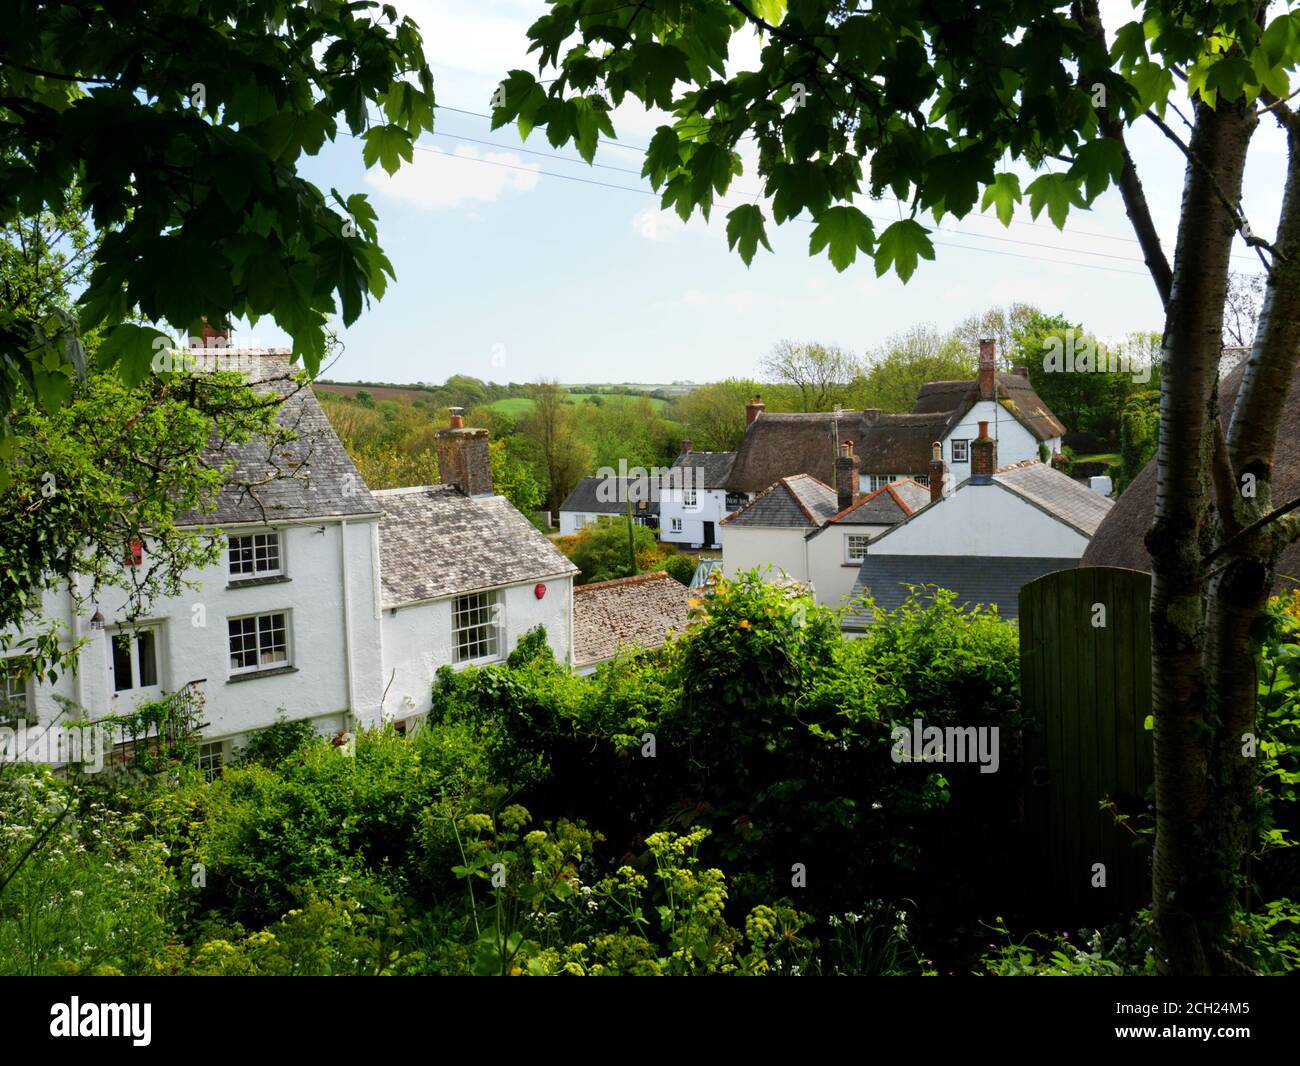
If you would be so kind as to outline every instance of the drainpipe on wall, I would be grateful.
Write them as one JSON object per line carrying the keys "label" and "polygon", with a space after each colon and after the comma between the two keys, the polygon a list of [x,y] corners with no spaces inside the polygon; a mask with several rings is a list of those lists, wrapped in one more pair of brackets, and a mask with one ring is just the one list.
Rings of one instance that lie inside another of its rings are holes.
{"label": "drainpipe on wall", "polygon": [[339,531],[339,553],[340,575],[342,584],[344,660],[348,703],[348,717],[352,721],[345,720],[343,725],[346,730],[358,719],[356,704],[353,672],[351,631],[352,627],[352,615],[350,589],[348,579],[346,552],[347,531],[348,525],[346,519],[341,519]]}
{"label": "drainpipe on wall", "polygon": [[[81,623],[77,606],[77,602],[80,585],[79,579],[74,575],[74,582],[69,601],[70,630],[72,642],[75,647],[82,636]],[[74,687],[74,697],[78,706],[84,708],[85,706],[83,674],[81,656],[79,651],[76,666],[73,671]]]}

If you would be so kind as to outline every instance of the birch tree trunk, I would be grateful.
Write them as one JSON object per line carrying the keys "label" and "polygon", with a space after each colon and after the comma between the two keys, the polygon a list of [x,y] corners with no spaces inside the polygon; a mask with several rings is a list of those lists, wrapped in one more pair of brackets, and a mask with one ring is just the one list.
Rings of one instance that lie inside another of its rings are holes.
{"label": "birch tree trunk", "polygon": [[1208,857],[1213,850],[1204,823],[1211,800],[1207,768],[1209,753],[1208,688],[1203,666],[1206,637],[1206,556],[1210,539],[1210,484],[1217,429],[1216,388],[1230,252],[1238,224],[1229,204],[1239,204],[1247,146],[1256,120],[1241,108],[1221,101],[1216,111],[1198,102],[1191,139],[1164,340],[1157,486],[1153,526],[1146,541],[1152,562],[1151,634],[1157,829],[1153,865],[1154,912],[1162,970],[1185,975],[1210,972],[1202,920],[1210,897]]}

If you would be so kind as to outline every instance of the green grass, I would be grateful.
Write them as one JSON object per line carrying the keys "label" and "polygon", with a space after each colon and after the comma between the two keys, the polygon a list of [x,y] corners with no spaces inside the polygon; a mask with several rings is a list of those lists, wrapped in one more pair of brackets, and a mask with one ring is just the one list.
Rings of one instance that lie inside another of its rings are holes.
{"label": "green grass", "polygon": [[1077,455],[1073,458],[1075,463],[1094,463],[1115,464],[1121,462],[1121,455],[1118,453],[1099,453],[1088,455]]}
{"label": "green grass", "polygon": [[[532,409],[533,401],[527,397],[512,397],[494,401],[490,407],[513,417],[519,417]],[[586,392],[569,392],[569,402],[579,403],[590,399],[597,394]],[[667,406],[668,401],[655,397],[648,397],[656,409],[661,411]],[[614,396],[601,396],[602,400],[616,402],[621,399],[634,399],[634,397],[624,397],[620,395]]]}

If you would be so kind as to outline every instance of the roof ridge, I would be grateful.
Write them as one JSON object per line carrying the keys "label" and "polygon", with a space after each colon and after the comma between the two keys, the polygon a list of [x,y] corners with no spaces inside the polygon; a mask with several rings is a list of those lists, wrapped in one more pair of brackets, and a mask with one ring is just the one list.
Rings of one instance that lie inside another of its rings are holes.
{"label": "roof ridge", "polygon": [[662,570],[646,574],[635,575],[577,586],[575,585],[573,590],[575,595],[581,592],[616,586],[638,584],[667,578],[671,579],[671,575]]}

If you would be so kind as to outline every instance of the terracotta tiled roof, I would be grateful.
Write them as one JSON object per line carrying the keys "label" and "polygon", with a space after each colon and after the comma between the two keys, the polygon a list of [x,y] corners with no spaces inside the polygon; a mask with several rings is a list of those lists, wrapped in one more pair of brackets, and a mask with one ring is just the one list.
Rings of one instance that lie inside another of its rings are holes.
{"label": "terracotta tiled roof", "polygon": [[684,631],[687,626],[691,591],[663,571],[575,587],[573,597],[573,642],[575,663],[579,666],[589,666],[611,659],[622,647],[653,648],[661,646],[670,631]]}

